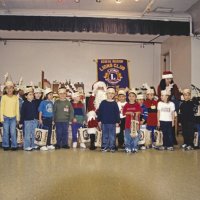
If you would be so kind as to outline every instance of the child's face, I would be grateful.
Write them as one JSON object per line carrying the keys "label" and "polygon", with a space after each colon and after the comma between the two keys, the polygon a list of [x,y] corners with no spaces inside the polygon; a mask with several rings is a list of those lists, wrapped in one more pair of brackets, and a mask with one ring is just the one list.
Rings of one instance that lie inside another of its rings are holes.
{"label": "child's face", "polygon": [[135,102],[136,100],[136,95],[134,93],[130,93],[128,97],[129,101],[131,102]]}
{"label": "child's face", "polygon": [[34,99],[34,95],[33,92],[29,92],[26,96],[26,97],[28,101],[32,101]]}
{"label": "child's face", "polygon": [[36,99],[40,99],[42,95],[42,93],[41,92],[37,92],[34,94],[35,98]]}
{"label": "child's face", "polygon": [[153,100],[154,96],[154,94],[150,93],[151,94],[147,94],[147,99],[152,100]]}
{"label": "child's face", "polygon": [[123,102],[127,101],[126,100],[126,96],[124,95],[118,95],[118,101]]}
{"label": "child's face", "polygon": [[7,85],[6,90],[7,95],[13,95],[14,89],[14,87],[12,86],[8,86]]}
{"label": "child's face", "polygon": [[168,97],[170,96],[166,95],[161,95],[161,99],[163,102],[167,102],[168,101]]}
{"label": "child's face", "polygon": [[144,102],[144,99],[138,99],[137,101],[141,106]]}
{"label": "child's face", "polygon": [[62,100],[66,99],[67,95],[66,91],[65,93],[59,93],[59,99]]}
{"label": "child's face", "polygon": [[78,97],[74,97],[73,99],[75,102],[79,102],[81,99],[79,95]]}
{"label": "child's face", "polygon": [[115,94],[113,93],[108,92],[106,95],[107,95],[107,99],[110,100],[112,100],[114,98]]}
{"label": "child's face", "polygon": [[189,101],[191,98],[191,94],[189,93],[184,93],[183,96],[185,101]]}
{"label": "child's face", "polygon": [[49,93],[47,96],[48,101],[49,100],[53,100],[53,93]]}

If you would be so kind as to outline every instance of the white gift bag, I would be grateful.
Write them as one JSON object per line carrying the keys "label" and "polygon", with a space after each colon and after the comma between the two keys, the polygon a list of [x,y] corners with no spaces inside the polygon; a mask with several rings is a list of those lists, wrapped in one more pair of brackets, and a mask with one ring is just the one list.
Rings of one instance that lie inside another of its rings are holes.
{"label": "white gift bag", "polygon": [[34,143],[39,146],[45,146],[47,142],[48,130],[42,129],[40,128],[36,128],[35,131],[35,136]]}

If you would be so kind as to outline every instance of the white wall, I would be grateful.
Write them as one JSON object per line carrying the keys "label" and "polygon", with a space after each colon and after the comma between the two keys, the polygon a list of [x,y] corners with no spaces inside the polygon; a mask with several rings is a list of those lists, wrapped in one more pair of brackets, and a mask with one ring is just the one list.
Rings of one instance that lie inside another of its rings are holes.
{"label": "white wall", "polygon": [[193,38],[191,39],[192,41],[191,45],[192,53],[192,66],[191,64],[192,74],[191,83],[199,88],[200,88],[200,40],[198,39]]}
{"label": "white wall", "polygon": [[107,59],[126,59],[130,60],[129,65],[129,70],[131,87],[136,87],[141,86],[142,83],[146,82],[150,85],[157,86],[160,79],[160,59],[161,45],[146,45],[143,49],[140,44],[114,43],[98,43],[86,42],[82,43],[72,42],[58,42],[52,41],[48,42],[42,41],[8,41],[5,46],[2,41],[0,44],[0,82],[3,82],[3,76],[7,71],[11,74],[13,81],[18,81],[20,76],[23,76],[24,82],[28,84],[31,80],[37,84],[40,80],[40,74],[41,70],[45,70],[45,76],[49,81],[57,80],[62,81],[70,79],[73,82],[84,82],[87,92],[91,89],[92,83],[96,81],[97,77],[96,70],[96,64],[93,60],[98,58]]}

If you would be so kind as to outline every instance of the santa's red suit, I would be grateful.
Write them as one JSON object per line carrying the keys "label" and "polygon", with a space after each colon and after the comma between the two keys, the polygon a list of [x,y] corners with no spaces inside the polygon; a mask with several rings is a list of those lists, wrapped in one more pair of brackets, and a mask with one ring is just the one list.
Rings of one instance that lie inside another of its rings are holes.
{"label": "santa's red suit", "polygon": [[103,100],[106,98],[106,86],[104,82],[99,81],[95,83],[94,82],[93,89],[93,93],[90,97],[88,103],[87,111],[88,111],[87,115],[88,131],[87,131],[90,136],[91,144],[90,149],[93,150],[95,149],[95,135],[98,129],[98,123],[97,119],[98,109],[101,102]]}

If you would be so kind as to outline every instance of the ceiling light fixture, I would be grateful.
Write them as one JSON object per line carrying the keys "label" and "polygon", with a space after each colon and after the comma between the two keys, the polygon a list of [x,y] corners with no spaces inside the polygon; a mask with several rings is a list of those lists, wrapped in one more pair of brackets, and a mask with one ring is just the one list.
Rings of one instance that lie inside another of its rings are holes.
{"label": "ceiling light fixture", "polygon": [[116,0],[116,3],[119,4],[121,3],[121,0]]}
{"label": "ceiling light fixture", "polygon": [[75,3],[80,3],[80,0],[75,0]]}
{"label": "ceiling light fixture", "polygon": [[100,0],[96,0],[97,3],[100,3],[102,1]]}

